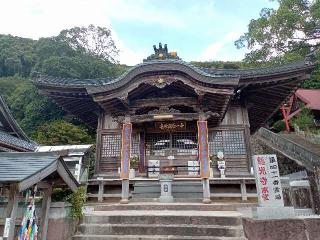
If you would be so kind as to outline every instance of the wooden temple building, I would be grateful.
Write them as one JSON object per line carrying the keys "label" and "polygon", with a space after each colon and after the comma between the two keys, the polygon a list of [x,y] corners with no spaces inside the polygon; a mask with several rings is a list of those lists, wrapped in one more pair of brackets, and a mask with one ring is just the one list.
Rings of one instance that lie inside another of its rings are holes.
{"label": "wooden temple building", "polygon": [[47,95],[67,111],[76,116],[88,125],[97,129],[97,140],[95,172],[95,179],[122,179],[122,198],[125,202],[128,197],[130,160],[134,159],[138,161],[136,177],[155,178],[162,169],[173,169],[176,178],[195,179],[202,180],[204,201],[210,199],[210,179],[220,177],[214,162],[213,178],[210,174],[210,159],[214,159],[218,151],[223,152],[226,163],[225,180],[252,178],[251,165],[250,135],[266,122],[293,93],[300,83],[308,78],[315,65],[308,61],[301,61],[275,67],[254,69],[224,69],[200,68],[181,60],[175,52],[168,52],[167,46],[159,44],[159,48],[154,47],[155,52],[142,63],[132,67],[120,76],[114,78],[92,79],[69,79],[46,76],[40,76],[35,80],[35,84],[43,94]]}

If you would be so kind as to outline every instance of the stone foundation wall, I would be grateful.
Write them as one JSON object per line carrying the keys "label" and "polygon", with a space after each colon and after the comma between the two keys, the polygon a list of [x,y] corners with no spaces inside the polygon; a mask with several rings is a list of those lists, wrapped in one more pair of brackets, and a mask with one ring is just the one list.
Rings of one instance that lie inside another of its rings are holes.
{"label": "stone foundation wall", "polygon": [[245,236],[249,240],[320,240],[320,218],[304,218],[274,220],[260,220],[249,218],[243,218],[243,225]]}
{"label": "stone foundation wall", "polygon": [[51,206],[49,212],[48,230],[47,235],[47,240],[67,240],[71,239],[75,232],[76,232],[78,224],[78,220],[71,219],[69,216],[70,208],[70,204],[67,204],[63,202],[55,202],[51,204]]}

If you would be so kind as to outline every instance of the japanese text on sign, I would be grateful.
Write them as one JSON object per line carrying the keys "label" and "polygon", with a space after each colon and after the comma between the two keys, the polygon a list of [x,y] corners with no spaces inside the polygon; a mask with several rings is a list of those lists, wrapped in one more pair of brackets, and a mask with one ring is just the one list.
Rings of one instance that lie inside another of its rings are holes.
{"label": "japanese text on sign", "polygon": [[257,190],[259,201],[259,206],[284,206],[281,186],[280,177],[276,155],[253,155],[253,162],[255,171]]}

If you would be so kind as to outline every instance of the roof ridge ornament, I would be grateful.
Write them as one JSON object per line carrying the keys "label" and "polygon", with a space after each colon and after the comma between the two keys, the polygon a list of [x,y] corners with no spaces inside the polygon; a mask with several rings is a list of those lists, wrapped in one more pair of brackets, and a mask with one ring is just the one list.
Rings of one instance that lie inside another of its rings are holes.
{"label": "roof ridge ornament", "polygon": [[172,52],[168,52],[167,44],[164,44],[164,47],[162,47],[162,43],[160,41],[158,49],[155,44],[154,46],[153,44],[153,48],[155,53],[153,54],[152,54],[142,61],[144,62],[152,60],[157,60],[172,59],[176,59],[180,60],[181,59],[177,56],[177,52],[173,51]]}

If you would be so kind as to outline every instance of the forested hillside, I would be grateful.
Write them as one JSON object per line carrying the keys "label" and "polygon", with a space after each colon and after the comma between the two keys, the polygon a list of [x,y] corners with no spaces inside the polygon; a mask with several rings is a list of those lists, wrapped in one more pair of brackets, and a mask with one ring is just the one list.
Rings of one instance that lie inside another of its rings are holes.
{"label": "forested hillside", "polygon": [[[101,51],[92,51],[85,43],[83,38],[81,38],[81,33],[100,35],[100,40],[112,40],[110,34],[109,30],[92,26],[86,28],[76,28],[62,31],[59,36],[35,40],[17,37],[9,35],[0,35],[0,94],[4,97],[10,108],[14,116],[26,133],[35,140],[41,143],[51,144],[84,143],[93,141],[94,137],[94,129],[89,129],[76,119],[69,115],[49,99],[39,94],[37,90],[32,83],[32,77],[38,74],[44,74],[61,77],[72,78],[98,78],[119,75],[126,67],[118,64],[111,55],[117,52],[115,45],[104,46],[106,50],[113,51],[109,58],[106,53]],[[60,128],[65,129],[66,140],[61,136],[49,136],[51,132],[55,131]],[[95,48],[103,47],[103,43],[101,42],[96,44]],[[72,39],[67,38],[73,35]]]}

